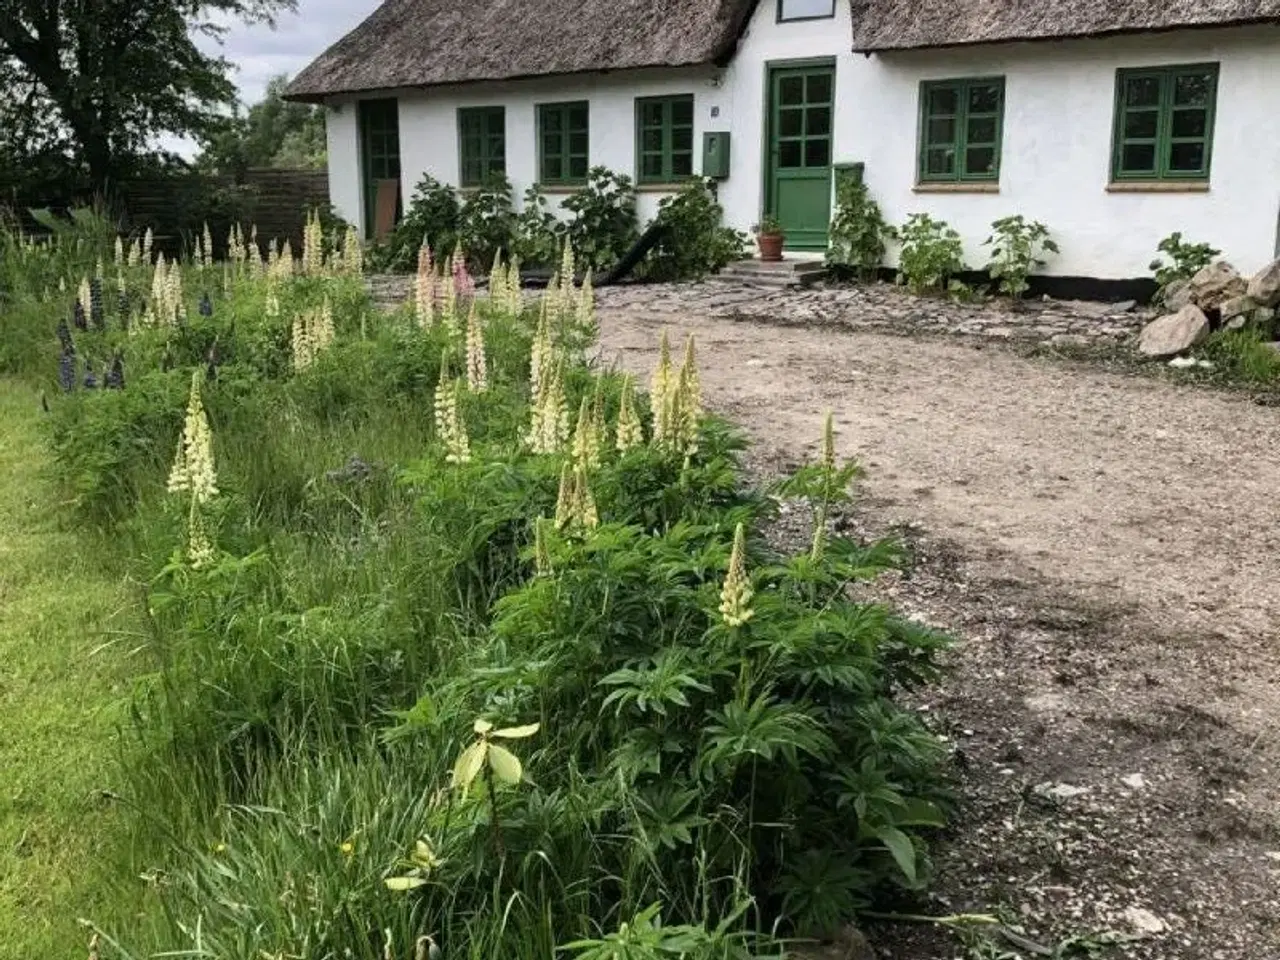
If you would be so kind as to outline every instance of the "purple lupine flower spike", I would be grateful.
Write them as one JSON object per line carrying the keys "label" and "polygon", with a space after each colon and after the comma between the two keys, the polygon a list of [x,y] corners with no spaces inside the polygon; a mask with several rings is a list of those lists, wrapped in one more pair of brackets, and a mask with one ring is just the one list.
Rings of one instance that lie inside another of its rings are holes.
{"label": "purple lupine flower spike", "polygon": [[111,364],[104,377],[105,385],[108,389],[120,390],[124,389],[125,383],[123,362],[121,354],[118,351],[114,356]]}
{"label": "purple lupine flower spike", "polygon": [[212,300],[207,292],[203,294],[199,303],[199,312],[202,317],[212,317],[214,312]]}
{"label": "purple lupine flower spike", "polygon": [[106,325],[102,284],[101,278],[95,276],[90,281],[90,317],[94,327],[99,330],[105,330]]}
{"label": "purple lupine flower spike", "polygon": [[90,390],[98,388],[98,380],[94,373],[86,366],[83,384],[85,388]]}
{"label": "purple lupine flower spike", "polygon": [[76,328],[80,330],[88,330],[88,324],[83,305],[77,300],[73,306],[73,323]]}
{"label": "purple lupine flower spike", "polygon": [[70,393],[75,390],[77,376],[76,361],[74,352],[64,351],[60,357],[58,378],[61,389],[66,393]]}
{"label": "purple lupine flower spike", "polygon": [[75,355],[76,351],[70,328],[65,319],[60,320],[56,329],[56,335],[62,348],[63,354]]}

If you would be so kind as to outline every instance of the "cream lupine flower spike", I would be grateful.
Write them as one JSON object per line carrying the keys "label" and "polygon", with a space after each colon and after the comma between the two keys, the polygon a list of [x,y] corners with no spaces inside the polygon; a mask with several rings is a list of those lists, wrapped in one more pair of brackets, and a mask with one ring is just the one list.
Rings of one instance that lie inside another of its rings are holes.
{"label": "cream lupine flower spike", "polygon": [[593,284],[592,270],[587,270],[575,304],[575,323],[581,330],[593,333],[596,329],[595,300]]}
{"label": "cream lupine flower spike", "polygon": [[467,376],[468,388],[475,393],[485,392],[488,388],[487,362],[483,326],[479,318],[476,302],[473,298],[469,311],[466,336],[467,368]]}
{"label": "cream lupine flower spike", "polygon": [[572,442],[571,453],[576,469],[594,469],[600,465],[600,440],[596,427],[594,407],[584,396],[581,402]]}
{"label": "cream lupine flower spike", "polygon": [[82,311],[85,318],[89,318],[91,311],[91,289],[88,277],[83,277],[78,287],[77,294],[77,301]]}
{"label": "cream lupine flower spike", "polygon": [[558,529],[582,533],[594,530],[599,524],[599,518],[594,498],[589,486],[586,471],[581,468],[575,468],[566,462],[562,468],[559,491],[557,500],[555,524]]}
{"label": "cream lupine flower spike", "polygon": [[523,307],[523,297],[519,258],[513,258],[508,265],[506,275],[506,313],[513,318],[519,317]]}
{"label": "cream lupine flower spike", "polygon": [[201,266],[207,269],[212,267],[214,263],[213,252],[213,238],[207,220],[203,225],[202,235],[203,251],[203,257],[201,262]]}
{"label": "cream lupine flower spike", "polygon": [[634,406],[634,388],[632,376],[626,375],[623,382],[616,433],[615,448],[622,453],[644,443],[643,428]]}
{"label": "cream lupine flower spike", "polygon": [[458,383],[449,376],[448,351],[442,357],[439,377],[436,389],[434,410],[436,430],[446,449],[446,463],[466,463],[470,461],[469,438],[458,411]]}
{"label": "cream lupine flower spike", "polygon": [[201,371],[197,370],[193,375],[183,431],[167,483],[167,488],[170,493],[190,492],[195,503],[203,505],[218,494],[212,443],[212,436],[200,392]]}
{"label": "cream lupine flower spike", "polygon": [[538,402],[533,408],[528,443],[534,453],[550,454],[560,451],[569,437],[569,415],[564,386],[564,362],[555,363],[548,357],[543,387]]}
{"label": "cream lupine flower spike", "polygon": [[535,576],[540,577],[552,576],[554,572],[546,539],[545,527],[548,521],[545,517],[535,518],[535,541],[534,550]]}
{"label": "cream lupine flower spike", "polygon": [[700,377],[696,365],[694,336],[690,334],[687,338],[684,360],[678,375],[674,400],[672,404],[672,421],[670,425],[676,446],[687,455],[696,454],[699,424],[703,413]]}
{"label": "cream lupine flower spike", "polygon": [[658,362],[652,374],[650,384],[650,399],[653,412],[653,439],[656,445],[666,441],[671,430],[671,400],[675,385],[673,377],[669,337],[665,328],[661,336],[659,358]]}
{"label": "cream lupine flower spike", "polygon": [[750,606],[753,593],[745,567],[745,531],[743,523],[739,523],[736,528],[728,571],[722,587],[719,610],[726,625],[733,627],[741,626],[751,619],[754,613]]}
{"label": "cream lupine flower spike", "polygon": [[458,294],[452,268],[452,259],[446,259],[443,263],[443,273],[440,280],[441,320],[451,334],[457,334],[459,327],[459,323],[457,315]]}
{"label": "cream lupine flower spike", "polygon": [[344,272],[354,277],[363,277],[364,267],[363,249],[357,229],[354,225],[348,225],[344,238],[342,250]]}
{"label": "cream lupine flower spike", "polygon": [[415,318],[419,327],[431,327],[435,321],[434,307],[436,294],[434,266],[430,247],[425,243],[419,248],[417,270],[414,288],[414,300]]}

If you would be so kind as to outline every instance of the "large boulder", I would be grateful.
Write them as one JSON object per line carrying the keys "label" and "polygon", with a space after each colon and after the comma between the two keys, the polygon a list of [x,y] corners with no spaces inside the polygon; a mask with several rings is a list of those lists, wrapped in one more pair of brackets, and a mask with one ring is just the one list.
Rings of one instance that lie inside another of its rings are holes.
{"label": "large boulder", "polygon": [[1164,315],[1150,322],[1139,334],[1138,349],[1143,355],[1155,358],[1171,357],[1183,352],[1203,341],[1210,333],[1210,324],[1203,311],[1193,304],[1188,304],[1176,313]]}
{"label": "large boulder", "polygon": [[1160,291],[1159,299],[1164,308],[1171,312],[1177,312],[1192,301],[1190,279],[1178,279],[1171,282]]}
{"label": "large boulder", "polygon": [[1188,290],[1191,302],[1205,311],[1216,310],[1223,302],[1246,294],[1248,283],[1229,263],[1220,260],[1201,269],[1191,278]]}
{"label": "large boulder", "polygon": [[1247,285],[1247,295],[1262,307],[1275,307],[1280,305],[1280,259],[1277,259],[1254,276]]}
{"label": "large boulder", "polygon": [[1246,316],[1259,305],[1252,298],[1246,295],[1233,297],[1222,302],[1219,307],[1221,320],[1225,323],[1233,318]]}

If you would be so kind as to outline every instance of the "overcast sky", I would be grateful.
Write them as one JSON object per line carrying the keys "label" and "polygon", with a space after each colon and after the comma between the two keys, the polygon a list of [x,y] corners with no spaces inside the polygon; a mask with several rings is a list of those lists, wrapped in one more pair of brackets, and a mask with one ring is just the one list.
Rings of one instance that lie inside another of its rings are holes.
{"label": "overcast sky", "polygon": [[247,107],[258,101],[269,78],[280,73],[294,75],[325,49],[354,27],[379,5],[380,0],[298,0],[298,13],[282,17],[275,30],[260,25],[251,27],[236,23],[230,28],[220,52],[238,68],[232,75],[239,88],[241,99]]}

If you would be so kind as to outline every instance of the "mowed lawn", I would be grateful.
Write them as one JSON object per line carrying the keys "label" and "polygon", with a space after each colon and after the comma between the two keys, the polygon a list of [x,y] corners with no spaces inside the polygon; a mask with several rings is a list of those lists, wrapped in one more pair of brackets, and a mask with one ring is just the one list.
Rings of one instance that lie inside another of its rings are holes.
{"label": "mowed lawn", "polygon": [[107,895],[101,880],[116,814],[104,796],[118,761],[117,729],[126,700],[128,603],[122,576],[103,555],[102,538],[76,532],[45,476],[48,455],[42,444],[40,398],[30,387],[0,378],[0,960],[84,960],[87,935],[76,919],[102,917]]}

